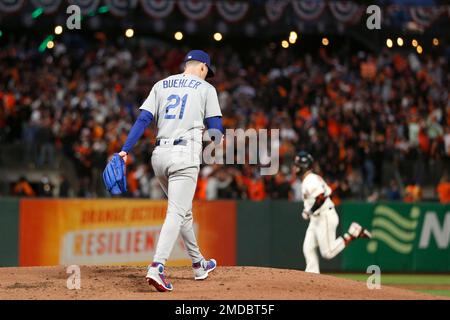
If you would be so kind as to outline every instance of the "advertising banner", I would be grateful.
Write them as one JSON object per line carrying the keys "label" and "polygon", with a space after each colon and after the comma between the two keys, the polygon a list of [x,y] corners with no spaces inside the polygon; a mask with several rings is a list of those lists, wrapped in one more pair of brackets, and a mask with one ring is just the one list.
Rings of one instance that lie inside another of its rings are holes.
{"label": "advertising banner", "polygon": [[355,221],[372,231],[373,239],[362,241],[354,241],[344,252],[342,268],[347,271],[365,271],[369,265],[379,265],[381,270],[390,272],[401,271],[446,272],[450,271],[450,206],[432,203],[409,204],[405,203],[376,203],[372,204],[362,203],[343,203],[340,209],[343,216],[343,227],[347,228],[351,222]]}
{"label": "advertising banner", "polygon": [[[165,218],[167,205],[166,201],[132,200],[32,200],[25,199],[20,202],[19,262],[20,266],[67,265],[75,264],[82,265],[146,265],[152,261],[161,228]],[[202,253],[206,257],[215,257],[221,265],[235,265],[235,242],[236,210],[235,202],[230,201],[213,201],[211,202],[195,202],[193,207],[194,227]],[[190,260],[180,235],[169,258],[168,265],[190,265]]]}

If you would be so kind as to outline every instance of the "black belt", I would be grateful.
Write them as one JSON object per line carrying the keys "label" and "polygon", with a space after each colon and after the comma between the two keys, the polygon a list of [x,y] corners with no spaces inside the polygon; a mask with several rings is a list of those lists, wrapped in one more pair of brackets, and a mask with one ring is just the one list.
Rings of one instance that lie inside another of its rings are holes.
{"label": "black belt", "polygon": [[[180,139],[176,139],[173,141],[173,145],[185,145],[183,146],[187,145],[187,140]],[[160,140],[157,140],[156,142],[156,146],[160,146]]]}

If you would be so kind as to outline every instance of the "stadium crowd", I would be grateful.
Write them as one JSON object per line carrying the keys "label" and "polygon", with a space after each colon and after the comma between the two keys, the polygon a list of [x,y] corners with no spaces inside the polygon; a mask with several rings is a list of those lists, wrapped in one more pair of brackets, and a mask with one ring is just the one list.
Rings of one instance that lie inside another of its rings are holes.
{"label": "stadium crowd", "polygon": [[[301,181],[291,173],[291,165],[295,153],[301,149],[309,150],[316,159],[316,167],[331,185],[337,198],[379,199],[414,201],[420,199],[421,187],[432,184],[444,201],[449,201],[450,135],[449,68],[446,56],[424,54],[420,56],[411,50],[400,52],[386,49],[379,53],[319,48],[315,53],[304,53],[294,49],[287,50],[266,46],[241,53],[231,46],[210,49],[217,72],[211,83],[217,88],[225,127],[249,129],[280,128],[280,171],[272,176],[261,176],[257,165],[204,165],[201,169],[196,197],[200,199],[231,198],[300,200]],[[56,167],[56,155],[62,154],[73,161],[79,181],[75,195],[82,197],[106,197],[101,174],[109,156],[120,150],[144,100],[155,82],[170,74],[181,72],[182,61],[187,48],[172,48],[157,43],[148,45],[112,43],[99,39],[93,42],[74,43],[70,40],[57,42],[54,49],[43,54],[37,51],[37,45],[24,41],[7,44],[0,52],[0,136],[3,144],[20,141],[24,148],[23,165]],[[152,172],[149,160],[155,140],[154,124],[133,151],[128,169],[129,196],[161,198],[163,194]],[[22,188],[11,188],[16,195]],[[22,178],[19,185],[27,184]]]}

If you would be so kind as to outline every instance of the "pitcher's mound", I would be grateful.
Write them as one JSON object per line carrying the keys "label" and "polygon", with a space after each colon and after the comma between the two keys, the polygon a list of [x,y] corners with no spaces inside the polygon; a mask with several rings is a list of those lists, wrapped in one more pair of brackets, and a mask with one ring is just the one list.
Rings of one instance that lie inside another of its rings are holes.
{"label": "pitcher's mound", "polygon": [[145,282],[146,267],[129,267],[81,266],[81,290],[67,290],[67,279],[70,275],[66,273],[66,268],[62,266],[55,267],[38,267],[0,268],[0,299],[146,299],[150,300],[161,299],[194,299],[198,300],[211,299],[243,299],[265,299],[269,300],[306,299],[436,299],[436,297],[402,289],[382,286],[380,290],[369,290],[365,283],[342,279],[330,276],[310,274],[294,270],[251,267],[219,267],[211,273],[208,279],[201,281],[194,281],[191,267],[167,267],[167,275],[174,287],[173,292],[159,293]]}

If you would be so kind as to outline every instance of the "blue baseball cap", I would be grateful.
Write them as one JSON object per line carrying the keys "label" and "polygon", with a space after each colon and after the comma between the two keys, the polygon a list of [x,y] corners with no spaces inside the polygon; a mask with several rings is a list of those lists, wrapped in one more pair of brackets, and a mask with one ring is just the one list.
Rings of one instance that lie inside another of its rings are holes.
{"label": "blue baseball cap", "polygon": [[199,61],[206,64],[208,68],[207,78],[215,76],[214,75],[214,71],[212,70],[211,63],[209,55],[205,52],[201,50],[193,50],[189,52],[188,53],[184,60],[184,62],[191,61],[189,60],[194,60]]}

